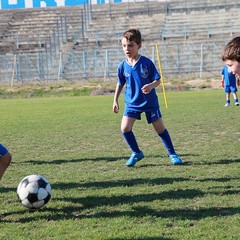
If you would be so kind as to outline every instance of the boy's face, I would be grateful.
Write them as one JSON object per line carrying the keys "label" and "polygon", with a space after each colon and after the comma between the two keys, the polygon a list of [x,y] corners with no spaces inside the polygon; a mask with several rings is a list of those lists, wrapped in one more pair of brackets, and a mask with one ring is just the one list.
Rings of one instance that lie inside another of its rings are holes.
{"label": "boy's face", "polygon": [[228,71],[234,74],[236,74],[240,75],[240,62],[235,61],[231,60],[226,60],[225,63],[228,67]]}
{"label": "boy's face", "polygon": [[141,44],[137,44],[137,43],[133,41],[128,41],[124,36],[122,39],[122,48],[124,52],[128,59],[129,58],[136,58],[138,56],[138,52],[141,47]]}

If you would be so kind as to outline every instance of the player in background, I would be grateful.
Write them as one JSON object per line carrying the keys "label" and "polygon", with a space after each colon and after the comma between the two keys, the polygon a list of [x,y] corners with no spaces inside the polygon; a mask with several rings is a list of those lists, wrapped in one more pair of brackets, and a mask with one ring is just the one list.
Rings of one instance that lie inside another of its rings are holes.
{"label": "player in background", "polygon": [[238,90],[237,85],[239,88],[239,79],[236,80],[236,75],[230,72],[229,73],[228,66],[224,66],[222,70],[222,86],[226,95],[226,100],[225,107],[230,106],[230,93],[234,94],[233,95],[235,106],[239,106],[238,98],[237,93]]}
{"label": "player in background", "polygon": [[1,180],[4,173],[10,164],[12,159],[12,157],[7,148],[1,144],[0,145],[0,180]]}
{"label": "player in background", "polygon": [[141,114],[145,112],[146,118],[148,123],[153,125],[153,127],[163,143],[168,152],[169,157],[173,165],[181,165],[182,161],[178,154],[176,154],[170,135],[163,122],[157,95],[155,89],[160,83],[160,76],[153,62],[148,58],[139,54],[139,51],[142,45],[142,40],[140,31],[136,29],[130,29],[123,33],[121,41],[123,51],[126,57],[126,59],[121,62],[118,67],[118,81],[115,92],[113,104],[113,113],[119,113],[119,105],[118,100],[124,86],[126,86],[124,95],[125,107],[121,123],[121,130],[124,138],[131,149],[132,153],[125,165],[129,167],[134,165],[139,161],[144,158],[144,154],[139,147],[132,129],[135,121],[141,119]]}
{"label": "player in background", "polygon": [[240,76],[240,36],[233,38],[232,40],[228,42],[226,46],[224,48],[222,55],[222,59],[224,62],[228,67],[228,71],[236,75]]}

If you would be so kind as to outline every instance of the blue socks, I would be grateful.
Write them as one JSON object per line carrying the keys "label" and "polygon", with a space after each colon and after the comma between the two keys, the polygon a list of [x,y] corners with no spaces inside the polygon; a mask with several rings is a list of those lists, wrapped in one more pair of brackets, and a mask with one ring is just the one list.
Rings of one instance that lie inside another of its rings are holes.
{"label": "blue socks", "polygon": [[161,134],[158,134],[158,135],[161,139],[164,145],[167,150],[169,155],[174,154],[175,154],[175,152],[173,144],[170,136],[168,131],[167,130],[166,128]]}
{"label": "blue socks", "polygon": [[[139,147],[134,134],[131,129],[131,131],[127,132],[122,132],[122,134],[127,143],[133,152],[137,153],[141,152],[140,148]],[[158,135],[161,139],[166,149],[167,150],[169,155],[174,154],[176,154],[175,151],[171,138],[166,128],[161,134],[158,134]]]}
{"label": "blue socks", "polygon": [[139,153],[142,151],[140,150],[136,141],[136,139],[134,133],[131,131],[127,132],[122,132],[122,134],[130,148],[131,148],[132,152]]}

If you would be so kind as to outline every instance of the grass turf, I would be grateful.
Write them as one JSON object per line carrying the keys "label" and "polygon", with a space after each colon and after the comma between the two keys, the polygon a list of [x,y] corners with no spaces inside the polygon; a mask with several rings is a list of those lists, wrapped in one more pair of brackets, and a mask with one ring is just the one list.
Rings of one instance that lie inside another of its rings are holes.
{"label": "grass turf", "polygon": [[[240,222],[239,169],[240,165],[239,150],[239,134],[238,126],[240,108],[234,106],[224,107],[225,97],[223,91],[209,91],[173,92],[167,94],[169,107],[165,109],[162,94],[159,95],[164,122],[170,133],[177,152],[181,155],[184,162],[184,166],[172,166],[163,145],[143,116],[141,121],[136,122],[134,130],[140,146],[146,157],[133,168],[125,168],[124,163],[131,154],[120,133],[121,115],[124,105],[121,97],[121,114],[112,113],[112,96],[92,96],[24,99],[2,99],[0,107],[1,112],[0,117],[1,126],[0,130],[1,142],[8,147],[13,156],[13,162],[0,183],[0,239],[46,239],[123,240],[130,239],[149,240],[158,239],[162,240],[179,239],[240,239]],[[52,198],[46,206],[39,210],[28,210],[17,201],[16,188],[20,180],[25,176],[34,173],[45,176],[52,185],[53,192]]]}

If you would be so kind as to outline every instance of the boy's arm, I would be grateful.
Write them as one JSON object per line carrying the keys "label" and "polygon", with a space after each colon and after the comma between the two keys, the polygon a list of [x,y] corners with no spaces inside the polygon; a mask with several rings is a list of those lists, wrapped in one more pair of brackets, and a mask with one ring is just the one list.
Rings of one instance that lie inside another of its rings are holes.
{"label": "boy's arm", "polygon": [[119,106],[118,99],[121,93],[123,87],[118,84],[120,83],[117,83],[114,96],[113,107],[113,111],[114,113],[118,113],[119,111]]}
{"label": "boy's arm", "polygon": [[224,76],[222,74],[221,85],[224,89]]}
{"label": "boy's arm", "polygon": [[237,86],[240,87],[240,79],[238,75],[236,75],[236,78]]}
{"label": "boy's arm", "polygon": [[158,87],[160,84],[160,79],[156,80],[155,80],[152,82],[143,86],[141,89],[144,94],[146,94],[150,93],[152,89]]}

